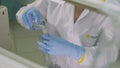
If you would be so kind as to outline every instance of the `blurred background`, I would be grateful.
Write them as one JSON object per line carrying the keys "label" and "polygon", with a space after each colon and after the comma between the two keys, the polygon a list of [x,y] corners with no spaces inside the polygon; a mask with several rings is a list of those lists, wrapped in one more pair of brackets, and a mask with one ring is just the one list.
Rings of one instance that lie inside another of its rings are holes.
{"label": "blurred background", "polygon": [[[18,10],[23,6],[25,6],[25,5],[33,2],[33,0],[0,0],[0,5],[3,5],[7,7],[7,9],[6,8],[2,10],[3,12],[1,13],[2,17],[0,17],[0,36],[1,34],[0,38],[2,42],[0,42],[0,46],[15,54],[20,56],[33,62],[37,64],[45,66],[46,62],[45,61],[45,54],[43,54],[43,53],[39,51],[37,43],[35,43],[39,40],[39,36],[43,33],[39,31],[35,31],[27,30],[22,27],[18,24],[16,20],[16,16],[15,16]],[[112,64],[111,67],[114,68],[120,68],[120,52],[119,54],[118,61],[115,62],[117,63]],[[8,9],[8,16],[10,17],[6,18],[7,16],[7,15],[7,11]],[[2,18],[3,16],[3,20]],[[5,43],[2,43],[3,42]]]}

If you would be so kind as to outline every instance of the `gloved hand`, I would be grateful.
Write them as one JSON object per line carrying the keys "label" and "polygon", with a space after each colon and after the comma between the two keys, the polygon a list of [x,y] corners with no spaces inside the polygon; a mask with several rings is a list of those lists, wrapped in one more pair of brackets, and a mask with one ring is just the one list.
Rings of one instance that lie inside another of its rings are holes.
{"label": "gloved hand", "polygon": [[66,55],[64,56],[68,56],[77,60],[78,60],[82,57],[85,52],[85,48],[71,43],[59,37],[57,37],[53,36],[49,34],[47,35],[42,35],[41,39],[42,37],[42,42],[38,42],[39,46],[39,49],[44,52],[51,55],[61,56]]}
{"label": "gloved hand", "polygon": [[17,19],[20,24],[24,27],[31,30],[42,30],[44,27],[43,18],[39,11],[38,10],[34,8],[30,8],[26,10],[26,8],[24,7],[22,8],[21,8],[17,14]]}

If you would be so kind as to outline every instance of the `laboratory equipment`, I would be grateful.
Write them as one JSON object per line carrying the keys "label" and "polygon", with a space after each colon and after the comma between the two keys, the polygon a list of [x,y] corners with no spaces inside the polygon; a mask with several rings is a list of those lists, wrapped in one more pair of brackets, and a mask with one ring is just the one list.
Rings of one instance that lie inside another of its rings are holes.
{"label": "laboratory equipment", "polygon": [[10,34],[10,30],[9,23],[8,12],[7,8],[4,6],[0,6],[0,46],[8,50],[9,50],[13,49],[10,47],[14,46],[14,44]]}
{"label": "laboratory equipment", "polygon": [[37,9],[33,8],[26,8],[24,7],[20,9],[16,15],[18,22],[19,24],[20,22],[20,26],[21,25],[27,29],[32,30],[42,30],[44,27],[44,23],[43,25],[44,21],[44,20],[41,14]]}
{"label": "laboratory equipment", "polygon": [[[42,31],[43,34],[47,34],[47,31],[46,26],[45,26],[47,21],[44,19],[43,18],[40,12],[38,12],[38,10],[30,6],[26,6],[24,7],[23,7],[17,12],[16,17],[19,24],[27,29],[32,30],[38,30]],[[49,61],[48,62],[49,58],[49,55],[46,54],[46,66],[47,64]]]}

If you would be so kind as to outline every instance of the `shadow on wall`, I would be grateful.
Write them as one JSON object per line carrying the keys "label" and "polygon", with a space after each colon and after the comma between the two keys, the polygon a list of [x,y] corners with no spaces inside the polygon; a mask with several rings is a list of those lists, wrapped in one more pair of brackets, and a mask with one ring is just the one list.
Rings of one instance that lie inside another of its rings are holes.
{"label": "shadow on wall", "polygon": [[16,21],[16,16],[15,16],[18,10],[23,6],[34,1],[35,0],[0,0],[1,1],[1,5],[3,5],[7,7],[8,9],[9,17],[10,21]]}

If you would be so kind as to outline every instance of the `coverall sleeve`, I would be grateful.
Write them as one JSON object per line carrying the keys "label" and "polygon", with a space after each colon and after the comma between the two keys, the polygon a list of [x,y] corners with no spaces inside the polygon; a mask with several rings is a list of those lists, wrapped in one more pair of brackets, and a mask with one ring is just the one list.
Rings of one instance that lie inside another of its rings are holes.
{"label": "coverall sleeve", "polygon": [[106,67],[106,65],[116,61],[117,59],[119,49],[116,44],[115,41],[116,37],[115,39],[115,34],[114,29],[112,25],[112,23],[115,23],[113,22],[112,21],[108,16],[104,21],[102,25],[102,32],[96,47],[88,47],[84,48],[86,49],[86,54],[85,52],[86,56],[84,63],[85,62],[91,62],[95,67],[96,68],[104,68],[105,65]]}
{"label": "coverall sleeve", "polygon": [[36,0],[32,3],[27,5],[26,7],[33,7],[40,11],[40,12],[45,19],[46,19],[47,15],[48,2],[48,0]]}
{"label": "coverall sleeve", "polygon": [[[112,18],[107,17],[104,22],[103,27],[103,32],[101,36],[100,40],[98,44],[98,49],[99,47],[98,51],[100,52],[100,56],[98,56],[97,65],[100,65],[98,66],[111,63],[116,61],[117,60],[119,49],[117,44],[116,46],[116,38],[118,40],[116,36],[115,27],[112,25],[115,23],[117,23],[111,19]],[[101,62],[100,64],[98,63]]]}

